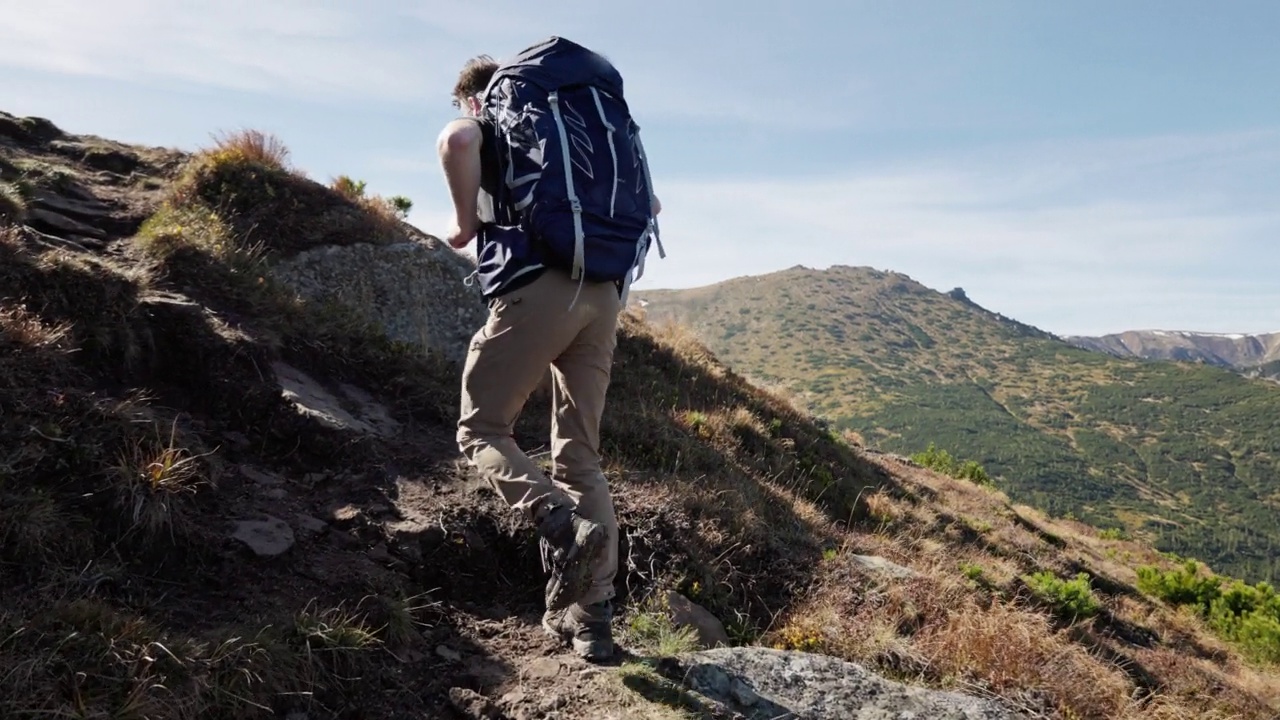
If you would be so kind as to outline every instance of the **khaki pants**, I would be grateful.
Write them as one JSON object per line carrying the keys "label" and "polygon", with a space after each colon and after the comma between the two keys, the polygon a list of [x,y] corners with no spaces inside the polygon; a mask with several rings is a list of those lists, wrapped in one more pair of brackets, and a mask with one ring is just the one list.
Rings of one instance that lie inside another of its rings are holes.
{"label": "khaki pants", "polygon": [[[579,601],[582,606],[612,598],[618,551],[618,528],[610,491],[600,466],[599,447],[601,418],[610,377],[621,303],[616,285],[585,282],[580,286],[565,272],[549,268],[534,282],[491,301],[488,321],[472,338],[464,370],[457,440],[464,455],[515,510],[526,513],[531,520],[534,508],[546,498],[572,499],[582,516],[603,525],[608,533],[607,549],[592,572],[593,588]],[[552,478],[548,478],[534,462],[518,448],[512,436],[513,427],[530,394],[538,387],[550,366],[553,409],[551,434]]]}

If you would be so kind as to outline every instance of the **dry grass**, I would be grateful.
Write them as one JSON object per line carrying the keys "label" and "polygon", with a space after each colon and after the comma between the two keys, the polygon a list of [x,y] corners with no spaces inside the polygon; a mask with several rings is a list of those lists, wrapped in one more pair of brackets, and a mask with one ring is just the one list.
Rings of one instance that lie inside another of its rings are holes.
{"label": "dry grass", "polygon": [[215,143],[207,152],[215,163],[246,163],[279,170],[290,170],[289,159],[290,153],[286,145],[275,135],[252,129],[245,129],[234,132],[225,132],[215,138]]}
{"label": "dry grass", "polygon": [[25,195],[15,183],[0,182],[0,227],[19,224],[26,218],[27,206]]}
{"label": "dry grass", "polygon": [[208,484],[207,471],[200,465],[203,454],[194,454],[177,443],[177,423],[175,419],[167,440],[158,437],[145,440],[139,439],[120,452],[114,468],[118,478],[116,502],[131,530],[137,529],[149,537],[166,531],[171,537],[177,534],[186,534],[184,525],[189,511],[187,503],[201,485]]}
{"label": "dry grass", "polygon": [[[173,718],[180,720],[275,717],[280,699],[306,697],[325,686],[340,686],[353,681],[346,673],[359,669],[380,644],[360,618],[339,607],[322,608],[310,603],[294,615],[292,622],[252,629],[230,628],[204,636],[162,630],[140,617],[91,598],[56,602],[22,622],[0,616],[0,704],[0,715],[7,717],[66,717]],[[67,668],[92,670],[68,675]]]}

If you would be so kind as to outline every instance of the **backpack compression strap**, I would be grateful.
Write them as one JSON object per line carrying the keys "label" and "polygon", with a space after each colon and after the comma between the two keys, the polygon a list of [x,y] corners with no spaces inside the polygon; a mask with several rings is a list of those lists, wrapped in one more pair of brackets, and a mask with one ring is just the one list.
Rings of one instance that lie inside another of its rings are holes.
{"label": "backpack compression strap", "polygon": [[584,257],[585,247],[585,233],[581,216],[582,207],[574,186],[569,141],[559,106],[558,91],[551,91],[548,98],[559,134],[565,171],[566,190],[573,214],[575,238],[575,248],[571,279],[578,279],[583,272],[585,261]]}

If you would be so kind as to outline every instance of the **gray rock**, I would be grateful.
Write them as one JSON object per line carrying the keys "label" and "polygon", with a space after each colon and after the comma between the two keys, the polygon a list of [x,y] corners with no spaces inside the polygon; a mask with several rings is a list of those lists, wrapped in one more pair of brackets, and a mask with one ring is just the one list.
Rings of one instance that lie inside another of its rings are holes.
{"label": "gray rock", "polygon": [[295,522],[298,528],[305,532],[315,534],[320,534],[324,532],[328,529],[328,524],[322,520],[309,515],[301,514],[295,515]]}
{"label": "gray rock", "polygon": [[849,556],[852,560],[864,569],[876,574],[898,579],[910,579],[919,576],[916,571],[878,556],[856,555]]}
{"label": "gray rock", "polygon": [[475,263],[438,240],[408,227],[414,240],[386,245],[360,244],[314,248],[277,262],[273,267],[273,273],[306,299],[336,301],[362,312],[391,338],[438,352],[448,360],[462,361],[471,337],[488,315],[477,285],[463,281],[475,271]]}
{"label": "gray rock", "polygon": [[232,537],[248,546],[256,555],[266,557],[277,556],[287,551],[294,545],[295,539],[293,531],[287,523],[274,517],[267,516],[262,520],[244,520],[238,522]]}
{"label": "gray rock", "polygon": [[283,485],[284,481],[279,475],[250,466],[246,465],[242,465],[238,467],[239,472],[246,478],[259,485],[273,487]]}
{"label": "gray rock", "polygon": [[28,222],[36,227],[48,229],[57,232],[66,233],[98,239],[104,238],[105,234],[102,230],[56,212],[40,208],[31,208],[28,212]]}
{"label": "gray rock", "polygon": [[285,363],[276,361],[271,366],[286,398],[292,401],[299,411],[332,428],[386,436],[394,435],[400,426],[390,415],[386,408],[366,393],[346,384],[340,385],[341,399],[305,373]]}
{"label": "gray rock", "polygon": [[1012,720],[1026,718],[990,701],[957,693],[910,686],[882,678],[857,664],[822,655],[752,647],[711,649],[682,655],[664,673],[714,702],[753,720]]}
{"label": "gray rock", "polygon": [[693,627],[697,632],[701,648],[712,648],[732,645],[730,639],[721,621],[709,611],[675,591],[670,591],[667,595],[667,604],[671,614],[672,623],[680,627]]}

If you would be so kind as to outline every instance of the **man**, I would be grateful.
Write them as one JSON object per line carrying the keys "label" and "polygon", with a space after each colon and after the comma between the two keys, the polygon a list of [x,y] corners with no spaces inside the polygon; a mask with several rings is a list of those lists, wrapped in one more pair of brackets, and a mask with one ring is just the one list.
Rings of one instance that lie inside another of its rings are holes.
{"label": "man", "polygon": [[[623,283],[572,278],[571,268],[537,254],[503,253],[504,286],[489,298],[489,318],[473,337],[464,367],[457,440],[463,453],[515,510],[525,513],[537,527],[543,550],[544,570],[550,570],[543,627],[586,658],[598,661],[613,656],[611,627],[613,586],[618,564],[618,527],[610,491],[599,460],[600,428],[615,346],[618,316],[623,307]],[[499,67],[488,55],[469,60],[460,73],[452,97],[465,116],[448,123],[436,144],[455,210],[455,220],[445,239],[455,249],[465,248],[479,233],[520,232],[513,209],[495,201],[504,195],[494,124],[482,116],[481,97]],[[528,398],[551,368],[553,409],[551,447],[553,466],[551,479],[517,447],[511,431]]]}

